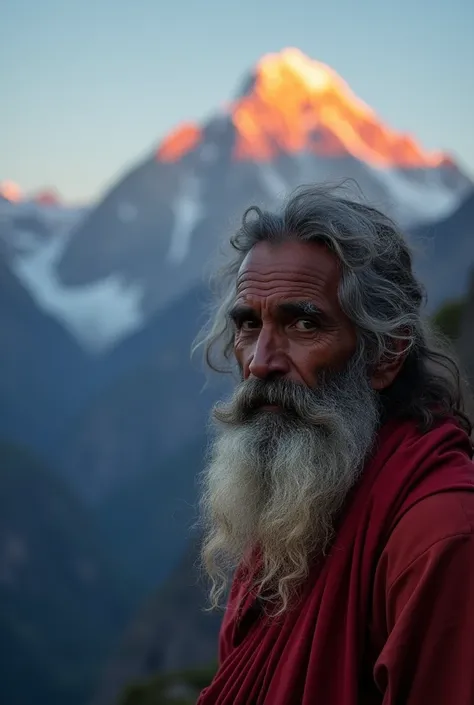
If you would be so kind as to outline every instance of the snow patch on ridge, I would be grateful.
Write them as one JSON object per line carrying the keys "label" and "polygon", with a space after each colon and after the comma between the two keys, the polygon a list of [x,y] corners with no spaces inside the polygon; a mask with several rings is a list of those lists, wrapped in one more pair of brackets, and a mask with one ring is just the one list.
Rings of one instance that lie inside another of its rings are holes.
{"label": "snow patch on ridge", "polygon": [[443,219],[451,214],[460,204],[464,195],[464,191],[455,190],[443,184],[438,173],[434,172],[427,172],[412,179],[406,174],[400,171],[375,167],[370,165],[365,166],[385,188],[389,194],[383,203],[373,205],[397,215],[394,215],[403,226],[411,226],[425,224]]}
{"label": "snow patch on ridge", "polygon": [[87,351],[94,354],[102,353],[144,325],[144,316],[141,310],[143,291],[141,286],[128,284],[115,274],[90,284],[76,287],[64,286],[60,281],[54,268],[69,240],[68,234],[53,238],[41,247],[37,246],[28,252],[17,255],[11,263],[11,268],[41,308],[61,322]]}
{"label": "snow patch on ridge", "polygon": [[179,192],[175,200],[172,204],[172,208],[175,217],[174,226],[171,234],[170,245],[166,258],[169,263],[174,265],[178,265],[182,263],[188,254],[190,247],[192,234],[197,224],[203,217],[205,213],[205,208],[202,200],[201,191],[201,182],[194,174],[190,174],[183,179]]}

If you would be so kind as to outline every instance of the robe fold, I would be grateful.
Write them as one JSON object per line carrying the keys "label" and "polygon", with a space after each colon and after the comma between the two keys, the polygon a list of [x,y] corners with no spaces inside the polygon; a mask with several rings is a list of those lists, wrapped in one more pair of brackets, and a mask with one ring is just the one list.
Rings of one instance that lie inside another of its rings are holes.
{"label": "robe fold", "polygon": [[454,421],[444,421],[423,435],[412,421],[391,421],[381,428],[373,452],[358,483],[346,501],[331,550],[326,558],[314,565],[296,607],[277,619],[264,614],[243,572],[236,570],[219,640],[219,669],[212,683],[201,694],[197,705],[474,705],[474,483],[471,441]]}

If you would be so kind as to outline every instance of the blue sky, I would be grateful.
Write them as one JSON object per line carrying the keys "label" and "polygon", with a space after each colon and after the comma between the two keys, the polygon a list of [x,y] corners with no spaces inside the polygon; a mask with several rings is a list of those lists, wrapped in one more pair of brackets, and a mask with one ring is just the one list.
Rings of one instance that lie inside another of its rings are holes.
{"label": "blue sky", "polygon": [[54,185],[67,200],[85,200],[97,197],[125,168],[147,153],[176,123],[184,119],[202,119],[233,96],[245,74],[262,54],[293,45],[336,69],[357,93],[392,127],[413,132],[425,147],[448,149],[474,176],[474,41],[474,1],[456,0],[435,3],[431,0],[366,0],[353,4],[348,0],[199,0],[7,0],[2,4],[0,32],[0,92],[2,99],[2,128],[0,132],[0,177],[17,181],[25,191]]}

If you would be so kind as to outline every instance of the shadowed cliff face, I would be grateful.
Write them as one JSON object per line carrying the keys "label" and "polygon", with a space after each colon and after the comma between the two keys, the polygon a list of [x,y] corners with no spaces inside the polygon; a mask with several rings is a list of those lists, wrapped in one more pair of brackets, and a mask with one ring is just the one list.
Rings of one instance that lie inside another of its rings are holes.
{"label": "shadowed cliff face", "polygon": [[194,536],[182,561],[161,590],[145,603],[125,634],[114,657],[109,664],[102,683],[91,705],[116,705],[120,694],[129,683],[144,680],[158,673],[171,672],[183,669],[209,666],[217,661],[217,639],[222,613],[206,613],[206,594],[196,566],[198,554],[198,539]]}
{"label": "shadowed cliff face", "polygon": [[100,672],[100,668],[128,617],[125,595],[120,596],[120,580],[101,545],[92,516],[52,472],[23,448],[17,445],[0,442],[0,652],[0,702],[10,705],[24,705],[29,702],[39,705],[82,705],[94,687]]}

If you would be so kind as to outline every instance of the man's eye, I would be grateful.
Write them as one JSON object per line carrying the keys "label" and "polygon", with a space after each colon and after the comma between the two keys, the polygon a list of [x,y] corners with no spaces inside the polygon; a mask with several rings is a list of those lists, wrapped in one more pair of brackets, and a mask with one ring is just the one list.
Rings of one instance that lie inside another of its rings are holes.
{"label": "man's eye", "polygon": [[240,322],[239,326],[238,324],[239,329],[243,331],[247,331],[256,329],[259,325],[258,321],[250,319],[248,319]]}
{"label": "man's eye", "polygon": [[310,319],[298,319],[293,325],[296,330],[303,332],[309,332],[317,329],[317,325],[316,322]]}

